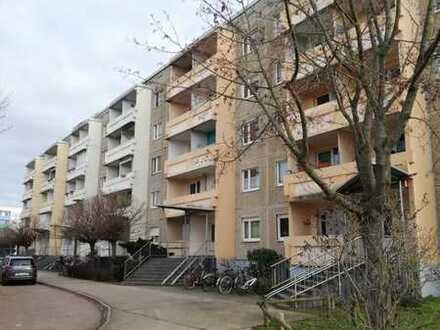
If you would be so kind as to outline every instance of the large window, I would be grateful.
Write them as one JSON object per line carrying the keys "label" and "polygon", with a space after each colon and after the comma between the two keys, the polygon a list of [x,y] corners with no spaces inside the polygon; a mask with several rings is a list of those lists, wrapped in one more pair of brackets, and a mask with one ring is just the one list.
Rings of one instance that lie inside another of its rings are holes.
{"label": "large window", "polygon": [[247,145],[252,143],[256,141],[258,134],[258,129],[259,131],[258,124],[258,120],[253,120],[247,122],[242,125],[241,129],[242,143],[243,145]]}
{"label": "large window", "polygon": [[162,131],[162,127],[161,123],[158,123],[153,125],[153,140],[157,140],[161,137]]}
{"label": "large window", "polygon": [[248,192],[258,190],[260,187],[260,174],[258,170],[258,168],[250,168],[252,169],[247,169],[242,171],[242,191],[244,192]]}
{"label": "large window", "polygon": [[252,217],[248,218],[243,218],[242,220],[243,232],[243,241],[250,242],[256,242],[260,240],[260,219],[257,217]]}
{"label": "large window", "polygon": [[151,168],[152,166],[151,172],[152,174],[156,174],[161,172],[161,157],[159,156],[155,156],[157,157],[153,157],[151,161]]}
{"label": "large window", "polygon": [[284,177],[287,175],[288,171],[288,167],[287,160],[276,161],[276,185],[278,186],[282,186],[284,183]]}
{"label": "large window", "polygon": [[160,203],[160,191],[152,191],[150,197],[150,207],[152,208],[156,208]]}
{"label": "large window", "polygon": [[322,168],[337,165],[340,163],[339,151],[338,148],[333,148],[329,150],[324,150],[317,153],[316,156],[316,167],[318,168]]}
{"label": "large window", "polygon": [[287,237],[289,236],[289,220],[287,215],[278,215],[277,218],[277,237],[278,241],[282,241]]}
{"label": "large window", "polygon": [[199,181],[195,181],[197,182],[190,183],[189,188],[190,195],[191,194],[199,194],[201,191],[201,182]]}

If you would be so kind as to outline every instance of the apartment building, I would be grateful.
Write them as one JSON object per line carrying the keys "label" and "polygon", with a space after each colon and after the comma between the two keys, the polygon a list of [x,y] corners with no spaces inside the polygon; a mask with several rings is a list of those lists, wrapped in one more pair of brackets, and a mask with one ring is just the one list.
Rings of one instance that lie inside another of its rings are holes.
{"label": "apartment building", "polygon": [[17,226],[22,210],[21,208],[6,206],[0,206],[0,228],[4,228]]}
{"label": "apartment building", "polygon": [[36,157],[36,158],[28,163],[25,168],[25,174],[23,179],[24,191],[22,198],[23,205],[21,215],[20,213],[20,218],[24,224],[29,225],[33,224],[38,221],[41,202],[41,196],[40,192],[43,179],[42,172],[41,170],[43,162],[40,157]]}

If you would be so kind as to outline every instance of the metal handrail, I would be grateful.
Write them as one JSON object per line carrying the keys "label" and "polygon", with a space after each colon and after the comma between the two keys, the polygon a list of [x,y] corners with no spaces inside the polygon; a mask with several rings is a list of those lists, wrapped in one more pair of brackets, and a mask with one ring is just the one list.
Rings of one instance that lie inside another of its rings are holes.
{"label": "metal handrail", "polygon": [[[151,243],[153,242],[147,242],[137,251],[129,258],[124,261],[124,280],[143,264],[145,260],[151,257]],[[144,256],[143,254],[146,250],[148,247],[148,254]],[[135,263],[133,264],[129,264],[134,261]]]}

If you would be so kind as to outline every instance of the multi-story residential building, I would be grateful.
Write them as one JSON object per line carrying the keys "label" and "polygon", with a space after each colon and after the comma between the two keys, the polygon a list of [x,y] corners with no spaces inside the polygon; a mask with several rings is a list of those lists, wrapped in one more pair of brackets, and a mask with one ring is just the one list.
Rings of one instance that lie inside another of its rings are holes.
{"label": "multi-story residential building", "polygon": [[39,218],[33,225],[40,233],[38,240],[36,242],[36,252],[39,254],[45,254],[56,255],[60,254],[62,243],[62,228],[64,216],[64,205],[66,186],[67,167],[68,155],[68,144],[63,141],[54,144],[41,155],[41,172],[42,178],[40,192],[41,202],[39,206]]}
{"label": "multi-story residential building", "polygon": [[40,192],[43,178],[41,169],[43,162],[41,157],[37,157],[26,165],[25,174],[23,181],[24,187],[24,192],[22,197],[23,205],[22,212],[20,216],[23,223],[27,225],[34,225],[38,221],[41,202],[41,196]]}

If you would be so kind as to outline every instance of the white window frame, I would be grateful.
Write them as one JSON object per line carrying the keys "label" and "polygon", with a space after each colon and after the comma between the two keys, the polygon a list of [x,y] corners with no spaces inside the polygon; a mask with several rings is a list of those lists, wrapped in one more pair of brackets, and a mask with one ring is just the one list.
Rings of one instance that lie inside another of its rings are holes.
{"label": "white window frame", "polygon": [[161,172],[161,156],[156,156],[151,159],[151,165],[152,167],[151,171],[152,175],[153,175],[157,174]]}
{"label": "white window frame", "polygon": [[278,61],[274,63],[273,71],[274,69],[273,76],[274,82],[277,84],[281,83],[283,79],[282,74],[282,66],[280,62]]}
{"label": "white window frame", "polygon": [[277,241],[281,241],[279,242],[285,241],[285,239],[289,237],[290,233],[290,228],[288,228],[289,230],[289,232],[287,236],[281,236],[281,219],[287,219],[288,223],[288,227],[290,227],[289,219],[287,214],[279,214],[276,216],[277,230]]}
{"label": "white window frame", "polygon": [[[282,163],[286,163],[286,169],[288,165],[287,162],[287,160],[279,160],[277,161],[276,162],[275,168],[276,172],[276,185],[279,186],[284,186],[284,182],[282,177],[281,176],[281,168],[280,164]],[[286,174],[287,176],[287,173]]]}
{"label": "white window frame", "polygon": [[[258,167],[252,167],[254,168],[250,168],[242,170],[241,181],[242,179],[242,192],[251,192],[260,190],[261,180],[261,175]],[[256,187],[251,187],[251,176],[252,170],[256,170],[257,176],[256,183]],[[245,177],[246,173],[248,177],[247,182],[245,181]]]}
{"label": "white window frame", "polygon": [[243,56],[246,56],[252,53],[251,38],[252,37],[246,37],[242,39],[241,52]]}
{"label": "white window frame", "polygon": [[[261,219],[258,217],[244,217],[241,219],[242,225],[242,240],[245,242],[259,242],[261,239]],[[259,229],[258,236],[259,237],[252,237],[252,232],[251,228],[253,222],[258,222]],[[246,223],[248,223],[247,230],[246,229]]]}
{"label": "white window frame", "polygon": [[280,12],[279,14],[274,16],[273,27],[273,36],[276,37],[280,35],[284,31],[284,27],[282,23],[281,14]]}
{"label": "white window frame", "polygon": [[249,99],[255,96],[249,87],[250,86],[255,84],[258,88],[258,80],[256,79],[246,79],[246,84],[243,84],[241,87],[241,95],[243,99]]}
{"label": "white window frame", "polygon": [[[252,137],[252,128],[255,123],[258,123],[256,118],[243,123],[241,127],[241,137],[242,145],[246,146],[247,145],[254,143],[256,140],[255,141]],[[257,135],[257,131],[255,134]]]}
{"label": "white window frame", "polygon": [[153,140],[159,140],[162,135],[162,125],[161,123],[157,123],[153,125]]}
{"label": "white window frame", "polygon": [[152,191],[150,195],[150,208],[157,208],[157,205],[160,204],[160,191]]}
{"label": "white window frame", "polygon": [[155,108],[159,107],[161,102],[160,101],[160,96],[161,98],[160,91],[155,91],[153,95],[153,102],[154,108]]}
{"label": "white window frame", "polygon": [[[323,167],[319,167],[319,156],[321,153],[330,152],[331,156],[331,162],[329,167],[332,166],[336,166],[341,164],[340,153],[339,149],[337,146],[329,149],[323,149],[316,152],[315,156],[315,160],[316,168],[321,168]],[[335,151],[337,148],[338,152],[336,155]]]}

